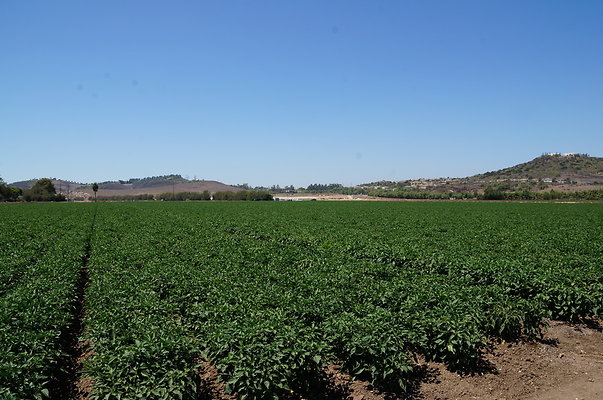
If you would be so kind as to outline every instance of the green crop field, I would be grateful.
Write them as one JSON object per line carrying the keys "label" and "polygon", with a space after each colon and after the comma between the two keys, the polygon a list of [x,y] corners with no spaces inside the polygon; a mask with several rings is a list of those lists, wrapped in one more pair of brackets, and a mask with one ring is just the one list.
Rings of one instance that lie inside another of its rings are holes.
{"label": "green crop field", "polygon": [[0,399],[59,399],[69,377],[69,347],[85,345],[86,356],[76,379],[88,379],[93,399],[195,399],[204,389],[198,371],[201,360],[215,366],[228,391],[249,399],[310,397],[324,379],[326,366],[337,365],[348,374],[391,391],[405,391],[416,364],[416,356],[445,362],[450,368],[472,368],[490,340],[537,336],[548,319],[574,321],[603,314],[603,206],[599,204],[437,203],[368,202],[182,203],[0,204]]}

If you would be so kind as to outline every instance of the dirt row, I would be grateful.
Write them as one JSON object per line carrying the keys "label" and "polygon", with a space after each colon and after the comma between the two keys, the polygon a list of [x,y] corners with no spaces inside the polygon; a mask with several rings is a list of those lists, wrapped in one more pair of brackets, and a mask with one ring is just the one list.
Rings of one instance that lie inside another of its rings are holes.
{"label": "dirt row", "polygon": [[521,341],[509,343],[493,343],[491,349],[485,356],[481,368],[470,373],[450,372],[442,363],[420,362],[418,368],[418,375],[410,393],[404,396],[380,392],[367,383],[350,381],[347,385],[350,390],[348,400],[381,400],[385,399],[432,400],[464,400],[469,399],[492,400],[590,400],[603,399],[603,331],[601,320],[592,320],[587,324],[579,324],[575,325],[553,320],[541,339],[534,341]]}
{"label": "dirt row", "polygon": [[[306,394],[290,393],[287,400],[337,399],[356,400],[454,400],[469,399],[492,400],[536,400],[540,399],[559,400],[588,400],[603,399],[603,326],[600,320],[592,320],[587,324],[570,324],[553,320],[541,339],[533,341],[525,341],[493,343],[479,368],[471,372],[453,372],[448,370],[444,364],[419,360],[415,379],[409,383],[409,390],[407,394],[384,393],[369,383],[353,379],[334,364],[325,369],[327,380],[321,393]],[[236,396],[226,394],[223,383],[219,379],[219,373],[211,363],[200,360],[199,376],[205,389],[199,396],[199,400],[235,400]],[[91,382],[80,380],[71,398],[80,400],[89,398]],[[85,357],[84,345],[81,350],[80,357]]]}
{"label": "dirt row", "polygon": [[[603,322],[599,319],[592,319],[583,324],[572,324],[552,320],[543,335],[538,340],[494,343],[484,356],[479,368],[471,372],[451,372],[441,363],[419,361],[414,380],[409,381],[409,391],[405,394],[386,393],[366,382],[353,379],[333,364],[325,369],[327,379],[319,393],[301,394],[292,392],[287,395],[288,400],[320,399],[373,400],[397,399],[418,400],[443,400],[470,399],[493,400],[535,400],[539,399],[562,400],[588,400],[603,399]],[[91,238],[94,228],[94,222],[85,246],[71,326],[61,337],[62,347],[65,354],[52,384],[51,398],[58,399],[84,400],[89,398],[94,383],[81,375],[84,360],[93,356],[89,344],[80,341],[84,328],[82,323],[85,313],[85,293],[88,283],[88,261],[90,257]],[[235,396],[226,394],[224,386],[215,367],[209,362],[198,360],[200,365],[199,374],[204,390],[199,396],[199,400],[236,400]]]}
{"label": "dirt row", "polygon": [[[471,372],[451,372],[441,363],[419,361],[415,380],[410,382],[408,394],[399,394],[383,392],[369,383],[353,379],[334,364],[326,368],[327,382],[321,393],[306,394],[290,393],[287,400],[337,399],[356,400],[462,400],[469,399],[492,400],[590,400],[603,399],[603,326],[600,320],[590,320],[588,324],[570,324],[553,320],[543,336],[539,340],[494,343],[485,355],[480,367]],[[234,396],[225,393],[223,384],[219,380],[217,370],[208,363],[202,363],[201,378],[208,389],[199,398],[210,400],[235,400]]]}

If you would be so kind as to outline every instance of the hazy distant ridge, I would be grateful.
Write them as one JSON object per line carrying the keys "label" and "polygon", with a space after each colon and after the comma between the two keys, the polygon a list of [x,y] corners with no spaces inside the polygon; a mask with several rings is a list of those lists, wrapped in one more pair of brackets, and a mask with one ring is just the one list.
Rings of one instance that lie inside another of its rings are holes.
{"label": "hazy distant ridge", "polygon": [[569,179],[592,180],[603,179],[603,158],[597,157],[591,157],[586,154],[568,153],[564,154],[556,153],[545,154],[530,161],[496,171],[487,172],[469,177],[466,179],[485,180],[528,179],[545,179],[547,178],[559,180]]}
{"label": "hazy distant ridge", "polygon": [[462,192],[481,193],[488,187],[496,187],[500,190],[512,191],[517,190],[540,192],[554,190],[564,192],[571,192],[589,190],[597,190],[603,187],[603,158],[590,156],[586,154],[568,153],[548,153],[529,161],[510,167],[462,178],[427,178],[397,181],[381,181],[364,184],[359,186],[366,189],[401,190],[421,190],[436,193]]}
{"label": "hazy distant ridge", "polygon": [[[180,175],[166,175],[162,176],[157,176],[141,178],[133,178],[126,181],[122,180],[100,182],[98,194],[106,196],[125,195],[154,194],[159,194],[169,192],[199,192],[208,191],[212,193],[224,191],[237,191],[241,189],[217,181],[209,180],[189,180],[184,178]],[[91,194],[92,190],[91,183],[84,183],[74,182],[53,178],[52,181],[57,191],[64,193],[68,191],[74,193]],[[25,190],[31,188],[37,179],[33,179],[24,181],[14,182],[10,184]]]}

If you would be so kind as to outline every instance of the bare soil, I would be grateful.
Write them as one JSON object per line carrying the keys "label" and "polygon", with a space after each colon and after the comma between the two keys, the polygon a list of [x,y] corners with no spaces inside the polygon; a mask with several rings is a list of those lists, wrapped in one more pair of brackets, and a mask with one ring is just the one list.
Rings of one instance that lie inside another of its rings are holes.
{"label": "bare soil", "polygon": [[532,400],[541,399],[560,400],[573,399],[588,400],[603,399],[603,332],[600,321],[593,321],[588,325],[573,325],[563,322],[553,321],[541,340],[527,342],[499,343],[494,346],[493,351],[486,355],[485,360],[490,366],[489,371],[464,375],[448,371],[442,364],[430,363],[426,365],[431,377],[420,385],[420,398],[427,400],[462,399],[476,399],[487,400],[518,399]]}
{"label": "bare soil", "polygon": [[76,290],[76,297],[74,301],[70,324],[66,328],[61,334],[59,341],[63,355],[59,357],[58,364],[53,370],[49,390],[51,399],[86,399],[89,394],[90,384],[89,379],[82,377],[80,373],[83,369],[83,361],[88,355],[88,343],[80,341],[84,328],[83,322],[85,315],[85,293],[89,278],[89,272],[87,267],[91,254],[91,238],[93,233],[96,216],[95,212],[89,234],[85,242]]}
{"label": "bare soil", "polygon": [[[309,396],[296,393],[287,394],[286,398],[292,400],[343,400],[462,400],[468,399],[491,400],[603,400],[603,326],[600,320],[591,320],[584,324],[571,324],[553,320],[543,336],[538,340],[494,343],[483,359],[479,369],[471,372],[449,371],[444,364],[433,362],[418,362],[416,379],[410,382],[408,394],[385,393],[367,382],[355,380],[333,364],[325,369],[327,380],[322,391]],[[199,400],[235,400],[236,396],[227,394],[215,366],[206,361],[198,360],[200,365],[198,373],[205,389],[199,396]],[[81,380],[77,383],[78,399],[88,399],[92,382]],[[82,347],[82,358],[89,356],[84,343],[79,343]]]}
{"label": "bare soil", "polygon": [[201,400],[236,400],[238,397],[226,393],[224,382],[220,380],[218,370],[214,365],[207,361],[199,359],[197,361],[199,364],[198,374],[201,380],[203,392],[199,394],[198,399]]}
{"label": "bare soil", "polygon": [[[520,341],[509,343],[493,343],[492,349],[486,354],[478,371],[468,372],[453,372],[448,370],[444,364],[432,362],[421,362],[417,368],[418,373],[415,382],[411,382],[409,392],[405,395],[383,392],[366,382],[354,380],[334,366],[329,366],[326,371],[330,384],[339,394],[338,398],[349,400],[376,400],[395,399],[418,400],[459,400],[463,399],[496,400],[598,400],[603,399],[603,331],[600,320],[593,320],[586,324],[575,325],[556,321],[552,322],[542,338],[534,341]],[[316,398],[326,398],[319,394]]]}
{"label": "bare soil", "polygon": [[355,380],[349,375],[341,371],[340,367],[333,365],[329,365],[326,369],[327,378],[330,384],[332,396],[322,396],[326,399],[336,399],[334,398],[352,400],[378,400],[394,398],[397,396],[396,395],[388,392],[383,392],[368,382],[359,380]]}
{"label": "bare soil", "polygon": [[95,353],[92,349],[92,343],[88,341],[80,341],[77,346],[78,348],[78,355],[76,363],[79,373],[75,382],[75,388],[71,398],[73,400],[86,400],[90,399],[94,384],[93,380],[82,373],[84,370],[84,364],[85,360],[92,358]]}
{"label": "bare soil", "polygon": [[532,341],[521,341],[510,343],[494,343],[491,351],[485,355],[483,368],[478,372],[468,373],[451,372],[441,363],[421,363],[418,368],[422,375],[417,381],[413,391],[405,396],[380,393],[370,386],[350,383],[348,399],[361,400],[393,399],[449,400],[464,399],[497,400],[536,400],[540,399],[557,400],[592,400],[603,399],[603,331],[600,321],[592,321],[588,324],[574,325],[562,322],[553,321],[541,340]]}

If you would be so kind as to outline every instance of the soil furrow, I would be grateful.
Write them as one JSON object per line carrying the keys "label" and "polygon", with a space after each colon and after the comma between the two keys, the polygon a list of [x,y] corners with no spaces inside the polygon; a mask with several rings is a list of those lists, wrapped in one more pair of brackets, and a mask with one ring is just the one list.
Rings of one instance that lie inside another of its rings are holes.
{"label": "soil furrow", "polygon": [[95,208],[89,232],[85,240],[81,264],[76,285],[75,298],[73,304],[71,322],[61,333],[59,340],[62,354],[55,367],[51,379],[49,391],[51,399],[71,400],[87,398],[89,393],[83,393],[84,389],[90,385],[82,385],[80,373],[83,368],[82,364],[89,347],[79,341],[83,332],[84,326],[83,322],[85,314],[85,295],[89,279],[88,263],[91,256],[92,239],[95,226],[97,210]]}

